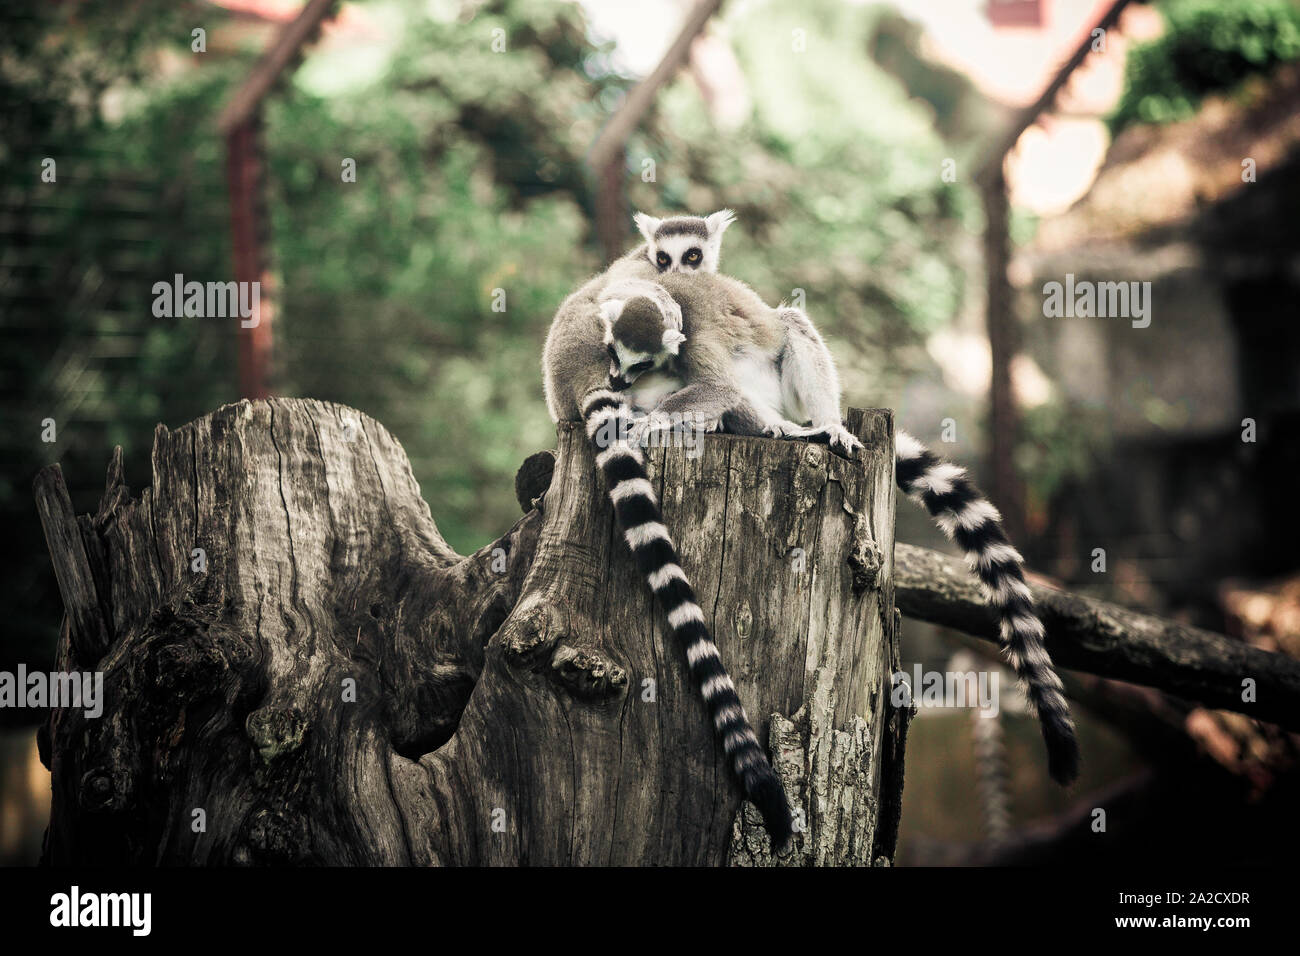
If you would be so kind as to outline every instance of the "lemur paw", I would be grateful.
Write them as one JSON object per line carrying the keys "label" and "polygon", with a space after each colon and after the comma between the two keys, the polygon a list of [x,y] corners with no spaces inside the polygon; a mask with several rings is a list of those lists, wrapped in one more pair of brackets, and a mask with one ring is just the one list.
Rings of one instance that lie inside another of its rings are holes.
{"label": "lemur paw", "polygon": [[859,439],[840,424],[831,423],[822,425],[816,425],[784,429],[785,437],[800,437],[815,440],[824,440],[832,450],[846,458],[853,458],[864,447]]}
{"label": "lemur paw", "polygon": [[687,417],[679,413],[670,413],[654,411],[632,426],[632,439],[644,446],[651,444],[668,444],[671,436],[677,436],[689,433],[711,433],[719,431],[722,425],[722,417],[708,418]]}
{"label": "lemur paw", "polygon": [[862,442],[854,435],[841,425],[837,424],[830,424],[823,427],[820,431],[826,436],[829,446],[835,451],[849,458],[855,457],[863,448]]}
{"label": "lemur paw", "polygon": [[765,436],[779,439],[783,438],[802,437],[810,432],[805,428],[789,421],[778,421],[763,426],[762,432]]}
{"label": "lemur paw", "polygon": [[654,442],[659,435],[671,430],[673,425],[667,416],[662,413],[653,412],[631,424],[630,437],[633,444],[642,446],[646,446]]}

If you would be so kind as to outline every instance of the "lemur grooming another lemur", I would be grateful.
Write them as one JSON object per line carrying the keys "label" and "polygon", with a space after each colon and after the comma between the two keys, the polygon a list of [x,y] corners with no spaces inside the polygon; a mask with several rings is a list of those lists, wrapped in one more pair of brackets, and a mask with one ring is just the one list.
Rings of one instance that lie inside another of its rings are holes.
{"label": "lemur grooming another lemur", "polygon": [[693,275],[664,274],[657,284],[671,295],[682,316],[679,331],[656,336],[652,330],[667,321],[655,302],[638,295],[626,300],[605,297],[599,308],[606,325],[611,385],[625,390],[633,410],[646,416],[638,425],[639,434],[667,428],[686,416],[697,428],[776,437],[822,437],[841,454],[850,455],[861,447],[858,439],[844,428],[840,417],[838,376],[828,348],[805,314],[795,308],[771,308],[743,282],[723,275],[704,273]]}
{"label": "lemur grooming another lemur", "polygon": [[[638,214],[636,221],[647,241],[565,300],[553,321],[544,356],[547,404],[555,421],[583,416],[592,440],[608,436],[597,460],[606,477],[626,539],[669,614],[669,623],[681,638],[724,747],[751,800],[758,804],[776,846],[789,839],[789,812],[784,792],[760,748],[705,628],[646,477],[640,446],[646,435],[689,418],[697,428],[782,437],[822,437],[841,454],[853,453],[861,444],[842,427],[838,376],[828,349],[804,312],[790,307],[770,308],[742,282],[716,274],[722,233],[734,218],[727,210],[708,217],[658,220]],[[1077,777],[1079,753],[1062,685],[1043,643],[1044,631],[1023,576],[1021,555],[1007,541],[998,512],[958,466],[941,459],[901,431],[894,440],[897,484],[931,513],[939,527],[962,548],[1000,619],[1000,644],[1041,721],[1052,777],[1064,785]]]}

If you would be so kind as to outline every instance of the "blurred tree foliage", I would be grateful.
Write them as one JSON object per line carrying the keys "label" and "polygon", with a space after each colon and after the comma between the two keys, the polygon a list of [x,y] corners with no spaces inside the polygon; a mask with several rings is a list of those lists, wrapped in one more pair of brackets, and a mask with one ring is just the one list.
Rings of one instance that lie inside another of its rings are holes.
{"label": "blurred tree foliage", "polygon": [[[229,398],[233,340],[210,324],[152,318],[150,285],[176,271],[220,275],[229,270],[221,186],[191,177],[189,154],[162,131],[151,145],[105,119],[125,97],[143,101],[160,90],[153,56],[160,49],[188,44],[191,15],[167,0],[135,3],[126,8],[114,0],[89,0],[76,4],[7,4],[0,8],[0,371],[0,513],[8,538],[0,562],[6,612],[0,670],[20,660],[33,665],[49,664],[61,610],[30,488],[37,469],[61,461],[79,510],[93,510],[111,446],[121,443],[132,453],[130,478],[145,482],[154,421],[178,424]],[[41,441],[46,419],[54,420],[56,442]]]}
{"label": "blurred tree foliage", "polygon": [[1300,58],[1300,6],[1290,0],[1168,0],[1160,5],[1165,21],[1165,33],[1156,39],[1133,48],[1126,61],[1125,91],[1109,122],[1113,134],[1134,123],[1167,123],[1193,116],[1205,95],[1233,88],[1249,76],[1269,73],[1278,64]]}
{"label": "blurred tree foliage", "polygon": [[[545,2],[486,3],[472,16],[429,17],[414,3],[389,69],[370,86],[325,98],[300,88],[277,102],[269,117],[276,252],[285,288],[282,348],[288,387],[296,393],[336,398],[377,414],[403,440],[442,529],[454,545],[467,549],[487,541],[512,519],[510,476],[524,455],[553,441],[540,395],[540,346],[555,305],[582,277],[600,268],[589,224],[593,193],[581,161],[596,134],[632,83],[612,68],[609,46],[591,41],[579,7]],[[719,133],[689,76],[672,83],[629,145],[627,158],[628,207],[669,213],[734,207],[741,220],[729,233],[724,265],[773,300],[803,295],[833,337],[858,346],[859,363],[846,349],[846,362],[882,401],[890,378],[880,347],[909,344],[950,317],[963,290],[949,250],[961,196],[938,179],[942,150],[926,116],[863,53],[874,12],[820,0],[795,14],[765,3],[728,24],[757,107],[740,129]],[[339,162],[345,156],[358,159],[358,182],[340,184]],[[494,52],[487,39],[495,26],[506,32],[506,52]],[[793,52],[794,28],[806,29],[809,52]],[[641,181],[642,159],[655,160],[656,182]],[[492,311],[497,289],[505,293],[505,312]]]}
{"label": "blurred tree foliage", "polygon": [[[610,46],[592,36],[581,7],[551,0],[492,0],[482,3],[377,0],[365,6],[398,37],[383,67],[346,84],[319,81],[345,70],[348,51],[324,48],[272,97],[265,112],[266,183],[279,305],[275,328],[278,391],[352,404],[383,422],[403,443],[442,532],[462,552],[485,543],[515,520],[512,473],[526,454],[554,442],[540,389],[540,349],[554,308],[568,291],[601,266],[590,224],[593,185],[581,162],[590,143],[634,81],[616,71]],[[125,5],[87,0],[71,18],[65,6],[5,15],[0,72],[5,104],[5,285],[0,293],[6,360],[24,373],[6,384],[5,464],[0,509],[19,537],[5,571],[16,609],[2,656],[31,660],[52,643],[59,607],[30,497],[30,477],[46,461],[62,460],[80,511],[94,508],[94,488],[113,443],[123,444],[135,488],[147,483],[153,421],[176,426],[235,398],[234,323],[152,317],[152,284],[178,273],[200,281],[230,278],[221,143],[212,120],[257,53],[191,54],[190,29],[222,22],[215,8],[151,0]],[[851,402],[887,402],[924,332],[946,323],[965,295],[955,255],[973,206],[960,187],[939,179],[945,152],[927,111],[867,57],[875,10],[814,0],[794,11],[772,1],[738,6],[724,18],[755,106],[740,128],[720,132],[686,72],[666,89],[627,149],[627,204],[660,214],[733,207],[741,219],[729,232],[723,265],[771,300],[802,299],[834,345]],[[59,420],[59,443],[41,445],[38,425],[48,407]],[[37,261],[16,267],[18,238],[44,243]],[[43,156],[61,156],[56,190],[38,180]],[[656,182],[640,179],[646,157],[655,160]],[[505,31],[505,52],[493,52],[492,29]],[[346,159],[356,160],[356,182],[340,175]],[[795,29],[806,31],[802,52],[791,42]],[[71,356],[82,374],[59,374]]]}

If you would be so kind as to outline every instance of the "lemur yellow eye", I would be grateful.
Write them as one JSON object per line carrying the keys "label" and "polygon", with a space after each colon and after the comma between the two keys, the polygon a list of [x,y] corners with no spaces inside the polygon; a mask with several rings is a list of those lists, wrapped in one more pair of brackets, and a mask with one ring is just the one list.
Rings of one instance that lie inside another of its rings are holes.
{"label": "lemur yellow eye", "polygon": [[701,251],[697,248],[692,248],[684,255],[684,261],[693,264],[699,262],[702,257]]}
{"label": "lemur yellow eye", "polygon": [[670,264],[671,260],[668,254],[662,251],[657,254],[657,261],[659,265],[665,267]]}

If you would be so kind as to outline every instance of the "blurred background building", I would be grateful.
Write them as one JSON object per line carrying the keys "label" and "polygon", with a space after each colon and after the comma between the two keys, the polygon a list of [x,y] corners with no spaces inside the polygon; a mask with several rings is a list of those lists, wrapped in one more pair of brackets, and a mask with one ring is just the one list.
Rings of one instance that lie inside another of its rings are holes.
{"label": "blurred background building", "polygon": [[[1291,491],[1300,457],[1300,231],[1300,6],[1290,0],[1175,0],[1132,4],[1097,38],[1111,0],[913,0],[894,2],[734,0],[723,4],[627,144],[620,204],[658,213],[736,209],[722,264],[770,301],[801,297],[840,361],[848,404],[892,406],[906,428],[970,463],[989,463],[989,381],[997,362],[1007,361],[1018,422],[1010,459],[1024,490],[1016,512],[1031,565],[1061,584],[1294,654],[1300,649],[1300,563]],[[638,79],[652,71],[687,17],[686,0],[362,0],[341,3],[259,102],[248,155],[274,338],[265,385],[276,393],[341,401],[379,418],[402,442],[441,532],[463,554],[494,538],[516,518],[512,475],[525,456],[554,442],[540,390],[540,346],[558,301],[603,262],[596,230],[599,185],[583,164],[592,142]],[[0,11],[0,513],[10,538],[1,560],[7,613],[0,668],[49,667],[61,611],[29,487],[39,467],[61,461],[78,511],[93,511],[112,446],[124,446],[128,482],[148,484],[154,423],[176,427],[242,395],[235,323],[153,315],[156,281],[231,279],[233,257],[227,146],[217,118],[305,5],[297,0],[61,0]],[[1211,807],[1224,859],[1268,860],[1295,781],[1295,738],[1238,716],[1203,711],[1108,681],[1070,686],[1084,707],[1085,778],[1068,794],[1048,784],[1033,721],[1012,711],[991,730],[963,713],[923,713],[911,736],[900,862],[1115,859],[1168,849]],[[1084,41],[1093,49],[1006,153],[1013,314],[1021,340],[1011,356],[989,348],[978,170]],[[0,709],[0,863],[34,862],[48,802],[48,775],[35,755],[32,713]],[[1043,286],[1071,274],[1079,280],[1152,282],[1152,322],[1045,316]],[[973,643],[909,622],[903,659],[942,671],[956,658],[995,667]],[[1128,812],[1121,839],[1087,844],[1077,815],[1099,793]],[[921,512],[901,506],[899,539],[946,548]]]}

